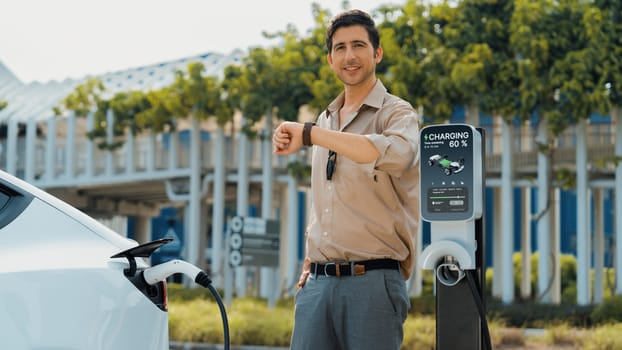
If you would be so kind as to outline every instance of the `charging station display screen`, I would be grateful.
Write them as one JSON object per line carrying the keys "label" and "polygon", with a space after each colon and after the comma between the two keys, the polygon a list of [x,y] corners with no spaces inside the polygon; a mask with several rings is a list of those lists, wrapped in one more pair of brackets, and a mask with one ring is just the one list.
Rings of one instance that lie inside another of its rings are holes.
{"label": "charging station display screen", "polygon": [[465,187],[433,187],[428,189],[427,204],[427,210],[434,213],[453,212],[468,212],[468,189]]}
{"label": "charging station display screen", "polygon": [[481,213],[479,198],[474,198],[474,187],[481,186],[481,164],[481,138],[477,131],[472,126],[464,124],[447,124],[424,127],[421,132],[420,146],[421,194],[422,200],[421,207],[422,217],[428,221],[470,220]]}

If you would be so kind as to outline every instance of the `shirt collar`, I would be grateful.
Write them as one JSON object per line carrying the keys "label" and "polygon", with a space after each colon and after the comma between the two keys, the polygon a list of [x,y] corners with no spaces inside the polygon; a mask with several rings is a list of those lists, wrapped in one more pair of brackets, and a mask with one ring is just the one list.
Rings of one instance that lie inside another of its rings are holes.
{"label": "shirt collar", "polygon": [[[382,106],[384,99],[387,90],[381,81],[377,78],[375,85],[367,96],[363,101],[361,106],[366,105],[376,109],[378,109]],[[345,93],[342,91],[328,106],[325,115],[327,119],[331,115],[336,115],[337,111],[343,106]]]}

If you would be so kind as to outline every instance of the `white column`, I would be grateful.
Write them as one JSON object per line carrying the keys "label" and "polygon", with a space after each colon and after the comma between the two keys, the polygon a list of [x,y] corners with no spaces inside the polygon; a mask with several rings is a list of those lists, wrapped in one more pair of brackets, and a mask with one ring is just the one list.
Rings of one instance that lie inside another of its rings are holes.
{"label": "white column", "polygon": [[140,215],[136,216],[135,227],[135,238],[138,243],[141,244],[149,242],[151,239],[151,217]]}
{"label": "white column", "polygon": [[[550,258],[551,244],[550,240],[551,232],[549,202],[549,187],[548,174],[550,165],[546,154],[539,152],[537,158],[537,187],[538,191],[537,196],[537,246],[539,255],[538,264],[538,293],[543,303],[552,303],[552,297],[549,286],[551,278],[551,262]],[[538,125],[536,141],[542,145],[548,145],[548,133],[545,120],[540,120]]]}
{"label": "white column", "polygon": [[502,195],[501,205],[502,231],[501,237],[502,243],[502,258],[501,262],[502,284],[502,302],[506,304],[512,303],[514,299],[514,275],[513,271],[514,233],[514,215],[513,211],[514,207],[513,188],[512,184],[513,176],[512,158],[513,156],[513,142],[511,125],[505,121],[501,121],[503,149],[501,172]]}
{"label": "white column", "polygon": [[45,178],[47,182],[51,182],[56,176],[55,172],[56,162],[55,156],[56,138],[56,120],[54,116],[47,119],[46,151],[45,168]]}
{"label": "white column", "polygon": [[67,179],[72,179],[75,175],[75,161],[74,163],[76,146],[75,140],[76,138],[76,117],[75,112],[70,112],[66,120],[65,153],[65,165],[64,174]]}
{"label": "white column", "polygon": [[[271,140],[273,124],[271,111],[269,110],[266,114],[265,118],[264,137],[261,143],[262,175],[262,198],[261,206],[262,219],[273,219],[273,182],[274,178],[272,164],[273,155],[272,152],[272,144]],[[276,268],[266,267],[260,268],[260,295],[268,299],[270,308],[275,304],[278,296],[280,284]],[[289,260],[286,264],[290,264]]]}
{"label": "white column", "polygon": [[169,170],[173,170],[178,168],[177,161],[178,137],[178,133],[175,129],[175,131],[171,130],[168,135],[169,135],[168,160],[168,168]]}
{"label": "white column", "polygon": [[135,152],[135,136],[131,129],[132,128],[126,128],[126,138],[124,146],[126,150],[125,174],[133,174],[135,171],[135,162],[134,158]]}
{"label": "white column", "polygon": [[[188,223],[185,242],[188,262],[197,266],[203,266],[203,252],[205,247],[200,246],[201,210],[201,139],[201,133],[200,124],[197,118],[193,116],[191,117],[190,154],[190,184],[188,208]],[[155,139],[153,133],[150,133],[150,142]]]}
{"label": "white column", "polygon": [[523,204],[522,217],[522,236],[521,243],[522,241],[521,254],[521,284],[520,288],[521,292],[521,298],[526,299],[530,298],[532,293],[531,282],[531,253],[532,255],[531,246],[531,188],[527,187],[522,189],[522,200]]}
{"label": "white column", "polygon": [[587,168],[588,164],[587,159],[586,130],[588,123],[584,120],[579,120],[576,126],[576,172],[577,214],[576,218],[577,222],[577,287],[577,301],[578,305],[588,305],[590,302],[589,280],[590,260],[590,244],[588,218],[589,203],[588,180]]}
{"label": "white column", "polygon": [[551,260],[552,272],[550,286],[551,301],[553,304],[557,304],[561,303],[561,212],[560,208],[561,198],[561,188],[555,188],[552,192],[551,214],[550,219],[550,239],[551,249],[548,256]]}
{"label": "white column", "polygon": [[[95,148],[95,144],[91,139],[87,139],[86,148],[86,155],[85,174],[87,178],[91,178],[94,174],[94,166]],[[86,131],[87,133],[93,130],[95,121],[94,120],[94,111],[90,111],[86,117]]]}
{"label": "white column", "polygon": [[494,274],[493,276],[492,295],[497,298],[501,298],[503,290],[502,285],[503,280],[501,275],[502,275],[502,232],[501,213],[495,210],[500,207],[501,199],[501,190],[496,187],[493,190],[493,213],[487,213],[487,215],[493,215],[493,230],[492,235],[493,239],[492,246],[493,270]]}
{"label": "white column", "polygon": [[37,134],[37,124],[34,118],[28,120],[27,125],[26,133],[25,154],[25,180],[30,183],[34,182],[35,178],[36,166],[36,150]]}
{"label": "white column", "polygon": [[17,176],[17,150],[18,128],[18,124],[17,120],[13,119],[9,119],[7,127],[7,136],[6,159],[7,163],[6,166],[6,171],[11,174]]}
{"label": "white column", "polygon": [[[106,141],[107,145],[111,145],[114,141],[114,115],[113,110],[109,108],[106,113]],[[105,154],[105,172],[108,176],[112,176],[114,172],[114,163],[113,152],[109,148]]]}
{"label": "white column", "polygon": [[[249,144],[248,137],[244,132],[240,131],[237,135],[238,167],[237,172],[237,214],[240,216],[248,216],[249,192]],[[242,130],[247,123],[246,117],[241,116],[240,130]]]}
{"label": "white column", "polygon": [[600,304],[603,300],[604,294],[604,277],[603,273],[604,269],[604,258],[605,254],[604,235],[604,206],[603,189],[599,188],[593,190],[594,210],[594,249],[593,253],[594,259],[594,303]]}
{"label": "white column", "polygon": [[[243,131],[247,121],[245,116],[241,116],[240,130],[238,133],[238,167],[237,172],[238,176],[237,187],[237,215],[244,217],[248,216],[249,194],[249,163],[248,165],[249,152],[248,137]],[[246,296],[246,267],[242,265],[235,268],[235,282],[237,294],[239,296]]]}
{"label": "white column", "polygon": [[223,252],[224,250],[224,219],[225,185],[225,163],[224,158],[225,154],[224,127],[219,126],[215,134],[215,139],[213,152],[214,156],[214,182],[213,186],[214,196],[212,218],[212,273],[211,275],[214,282],[214,286],[222,288],[224,284]]}
{"label": "white column", "polygon": [[[147,137],[147,162],[146,166],[147,172],[151,172],[155,171],[156,144],[156,136],[153,130],[149,130]],[[196,137],[199,139],[197,149],[200,153],[200,135]],[[196,130],[191,130],[192,137],[194,137],[194,131]],[[192,158],[190,161],[191,165],[189,166],[192,167]],[[200,163],[200,154],[199,156],[198,160]],[[199,127],[197,123],[197,128]],[[193,142],[195,141],[190,141]]]}
{"label": "white column", "polygon": [[474,97],[472,101],[466,106],[466,112],[465,123],[469,124],[475,127],[479,126],[479,103],[477,97]]}

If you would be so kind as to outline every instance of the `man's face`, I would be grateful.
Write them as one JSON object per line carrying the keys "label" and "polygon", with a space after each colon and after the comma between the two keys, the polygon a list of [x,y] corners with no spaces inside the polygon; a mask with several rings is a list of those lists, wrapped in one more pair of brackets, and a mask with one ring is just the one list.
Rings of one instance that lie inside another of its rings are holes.
{"label": "man's face", "polygon": [[382,48],[375,50],[364,27],[359,25],[338,28],[333,35],[333,44],[332,49],[327,58],[329,64],[339,79],[347,86],[355,86],[364,85],[371,80],[375,82],[375,71],[376,65],[382,60]]}

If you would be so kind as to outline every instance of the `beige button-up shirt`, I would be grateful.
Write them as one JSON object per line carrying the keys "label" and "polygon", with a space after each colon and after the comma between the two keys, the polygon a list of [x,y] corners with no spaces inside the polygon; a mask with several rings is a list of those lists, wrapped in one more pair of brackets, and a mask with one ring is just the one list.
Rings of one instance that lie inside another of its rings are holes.
{"label": "beige button-up shirt", "polygon": [[345,118],[343,125],[339,126],[338,112],[344,101],[343,93],[335,99],[316,121],[318,127],[366,135],[381,154],[375,162],[360,164],[338,154],[332,181],[326,179],[326,167],[329,149],[313,145],[312,164],[312,210],[306,234],[306,254],[312,263],[343,260],[351,261],[390,258],[400,261],[402,274],[406,280],[412,273],[414,266],[414,243],[420,219],[419,204],[419,127],[417,114],[409,103],[388,93],[379,79],[358,111]]}

